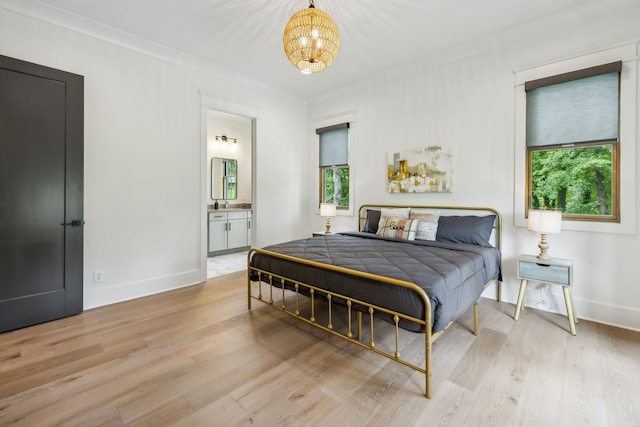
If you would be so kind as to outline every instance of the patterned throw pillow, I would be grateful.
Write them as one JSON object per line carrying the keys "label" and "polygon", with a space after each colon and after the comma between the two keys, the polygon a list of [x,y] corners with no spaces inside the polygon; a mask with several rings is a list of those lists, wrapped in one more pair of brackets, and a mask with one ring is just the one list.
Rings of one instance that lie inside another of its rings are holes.
{"label": "patterned throw pillow", "polygon": [[408,220],[411,208],[381,208],[380,213],[380,217],[378,225],[378,229],[383,226],[383,222],[386,217],[394,217]]}
{"label": "patterned throw pillow", "polygon": [[439,216],[439,212],[435,212],[424,210],[412,210],[410,214],[410,219],[416,219],[420,221],[417,229],[416,236],[416,240],[424,240],[435,241],[437,233]]}
{"label": "patterned throw pillow", "polygon": [[418,220],[407,219],[395,217],[385,217],[381,219],[382,224],[378,229],[377,234],[381,236],[386,237],[408,240],[415,240],[416,236],[416,232],[419,222]]}

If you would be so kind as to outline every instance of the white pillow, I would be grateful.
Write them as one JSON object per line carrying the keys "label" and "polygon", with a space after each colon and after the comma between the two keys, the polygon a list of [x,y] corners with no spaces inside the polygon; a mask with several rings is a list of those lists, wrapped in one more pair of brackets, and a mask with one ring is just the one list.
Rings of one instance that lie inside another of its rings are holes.
{"label": "white pillow", "polygon": [[435,241],[436,237],[439,217],[439,212],[434,212],[426,210],[417,210],[419,209],[410,211],[410,219],[418,219],[419,222],[416,234],[416,239],[423,240]]}
{"label": "white pillow", "polygon": [[383,225],[386,217],[392,217],[404,219],[408,219],[410,212],[410,208],[381,208],[380,219],[378,225],[379,230]]}

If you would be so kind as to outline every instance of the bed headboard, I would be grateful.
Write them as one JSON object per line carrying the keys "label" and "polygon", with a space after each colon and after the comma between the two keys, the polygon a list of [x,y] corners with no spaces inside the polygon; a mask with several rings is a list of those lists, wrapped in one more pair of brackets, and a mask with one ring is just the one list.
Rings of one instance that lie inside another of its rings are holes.
{"label": "bed headboard", "polygon": [[499,250],[501,249],[502,218],[499,211],[493,208],[470,206],[450,206],[400,205],[384,205],[364,204],[359,209],[359,219],[358,230],[362,231],[367,218],[367,210],[380,210],[383,208],[400,208],[421,209],[437,212],[442,216],[466,216],[470,215],[477,216],[495,215],[495,220],[493,225],[493,229],[490,242]]}

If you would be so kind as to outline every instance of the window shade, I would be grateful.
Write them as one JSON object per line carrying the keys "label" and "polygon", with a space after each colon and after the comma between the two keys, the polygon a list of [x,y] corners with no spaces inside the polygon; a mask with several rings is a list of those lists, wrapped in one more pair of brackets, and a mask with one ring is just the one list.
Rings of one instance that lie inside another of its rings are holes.
{"label": "window shade", "polygon": [[349,161],[348,151],[348,123],[341,125],[333,126],[329,128],[317,129],[316,131],[319,135],[319,166],[322,167],[344,165],[348,165]]}
{"label": "window shade", "polygon": [[534,88],[527,91],[526,108],[526,118],[527,122],[526,139],[528,147],[555,145],[592,141],[610,140],[618,138],[619,120],[619,71]]}

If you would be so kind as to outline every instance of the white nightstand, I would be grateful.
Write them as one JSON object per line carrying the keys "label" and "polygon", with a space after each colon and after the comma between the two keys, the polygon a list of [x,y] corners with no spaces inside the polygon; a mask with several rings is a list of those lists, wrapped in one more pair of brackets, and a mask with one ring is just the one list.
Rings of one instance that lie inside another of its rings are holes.
{"label": "white nightstand", "polygon": [[562,286],[570,329],[571,335],[576,335],[575,323],[578,323],[571,293],[571,287],[573,280],[573,260],[552,258],[542,260],[532,255],[521,255],[518,259],[517,276],[521,281],[514,318],[517,322],[521,310],[525,309],[523,303],[526,292],[527,285],[529,280]]}

